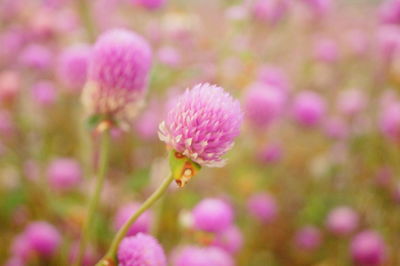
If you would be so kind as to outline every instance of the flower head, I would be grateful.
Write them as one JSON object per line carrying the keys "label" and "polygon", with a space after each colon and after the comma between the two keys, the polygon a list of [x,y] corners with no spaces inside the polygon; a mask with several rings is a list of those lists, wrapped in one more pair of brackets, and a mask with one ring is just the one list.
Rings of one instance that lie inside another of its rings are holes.
{"label": "flower head", "polygon": [[118,253],[118,257],[119,265],[124,266],[166,266],[167,264],[165,255],[163,249],[160,245],[156,239],[149,235],[138,233],[137,235],[129,237],[124,238],[121,243],[119,247]]}
{"label": "flower head", "polygon": [[58,59],[58,76],[60,80],[66,88],[72,91],[81,91],[87,78],[88,65],[90,57],[91,50],[89,46],[84,44],[80,44],[68,48],[62,52]]}
{"label": "flower head", "polygon": [[198,84],[178,98],[176,104],[169,112],[165,121],[160,124],[159,131],[159,136],[161,140],[178,152],[189,158],[198,164],[213,167],[220,167],[224,165],[225,161],[221,158],[226,152],[232,148],[234,139],[239,133],[242,120],[242,115],[239,102],[233,98],[220,87],[208,84]]}
{"label": "flower head", "polygon": [[219,199],[207,198],[198,203],[195,207],[192,212],[193,217],[196,228],[204,231],[211,232],[219,232],[224,229],[231,225],[233,218],[233,210],[228,204],[223,201]]}
{"label": "flower head", "polygon": [[129,119],[136,114],[140,102],[146,90],[151,62],[151,49],[147,42],[141,37],[135,33],[122,29],[116,29],[105,32],[101,35],[96,42],[93,48],[89,64],[88,77],[88,81],[84,89],[82,98],[84,104],[91,114],[98,114],[116,116],[123,119]]}
{"label": "flower head", "polygon": [[321,233],[319,229],[315,227],[311,226],[306,226],[302,228],[296,233],[295,239],[295,243],[300,249],[307,250],[311,251],[316,249],[320,246],[322,239]]}
{"label": "flower head", "polygon": [[299,94],[295,100],[293,108],[294,116],[298,123],[305,126],[310,127],[319,124],[323,117],[325,113],[325,103],[323,99],[317,94],[313,92],[309,91],[304,91]]}
{"label": "flower head", "polygon": [[48,179],[52,187],[59,190],[67,190],[72,188],[76,186],[81,180],[82,176],[82,172],[79,164],[75,160],[67,158],[60,158],[51,162],[51,163],[47,171]]}
{"label": "flower head", "polygon": [[377,265],[381,265],[385,258],[385,248],[386,250],[385,244],[383,240],[379,234],[373,231],[363,231],[354,237],[351,243],[351,253],[353,260],[357,265],[370,266]]}
{"label": "flower head", "polygon": [[238,227],[233,225],[232,225],[217,234],[212,244],[214,246],[222,248],[222,249],[231,254],[238,252],[241,248],[243,244],[243,240],[242,233]]}
{"label": "flower head", "polygon": [[356,212],[352,209],[348,207],[342,206],[334,209],[330,212],[328,216],[326,221],[326,225],[331,232],[338,235],[345,235],[349,234],[357,228],[358,224],[358,216]]}
{"label": "flower head", "polygon": [[278,209],[276,201],[272,195],[265,193],[260,193],[252,195],[248,201],[248,207],[251,214],[259,220],[267,223],[271,222],[276,219],[277,215]]}
{"label": "flower head", "polygon": [[54,255],[61,243],[61,235],[54,226],[46,222],[42,221],[38,221],[30,224],[25,230],[24,235],[29,244],[30,248],[38,254],[44,257],[49,257]]}
{"label": "flower head", "polygon": [[282,112],[285,101],[285,96],[282,91],[266,86],[260,84],[256,84],[250,87],[245,98],[245,112],[246,116],[253,125],[259,128],[263,128],[268,126],[275,120],[277,119]]}

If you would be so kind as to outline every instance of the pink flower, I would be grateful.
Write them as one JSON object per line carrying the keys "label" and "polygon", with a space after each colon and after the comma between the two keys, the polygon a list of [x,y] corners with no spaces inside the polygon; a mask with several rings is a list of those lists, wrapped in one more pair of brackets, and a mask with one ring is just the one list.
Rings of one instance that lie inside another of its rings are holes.
{"label": "pink flower", "polygon": [[124,238],[121,243],[118,250],[118,261],[120,266],[138,266],[142,265],[151,266],[166,266],[167,262],[165,254],[163,249],[156,239],[149,235],[140,233],[136,235]]}
{"label": "pink flower", "polygon": [[82,44],[78,45],[75,45],[68,48],[61,53],[58,59],[58,69],[57,73],[60,80],[67,89],[75,92],[79,92],[82,90],[87,78],[88,65],[90,57],[91,48],[88,45]]}
{"label": "pink flower", "polygon": [[334,209],[330,212],[327,218],[326,223],[327,228],[333,233],[337,235],[347,235],[351,233],[357,228],[358,224],[358,216],[356,212],[350,208],[348,207],[341,206]]}
{"label": "pink flower", "polygon": [[233,98],[220,87],[214,85],[204,84],[198,84],[178,98],[173,108],[168,112],[166,120],[161,123],[159,129],[159,138],[171,147],[199,164],[214,167],[220,167],[224,165],[225,161],[221,157],[232,148],[235,137],[239,135],[242,118],[242,114],[239,102]]}
{"label": "pink flower", "polygon": [[151,64],[151,49],[147,42],[141,37],[133,32],[123,29],[116,29],[105,32],[101,35],[96,42],[93,48],[89,64],[88,77],[88,82],[83,91],[83,102],[90,114],[99,114],[115,116],[125,119],[130,119],[135,115],[143,96],[146,91],[149,72]]}
{"label": "pink flower", "polygon": [[259,193],[251,196],[248,201],[247,204],[250,214],[255,217],[262,222],[266,223],[270,223],[274,221],[276,219],[278,211],[278,207],[275,199],[272,195],[265,193]]}
{"label": "pink flower", "polygon": [[245,97],[245,102],[244,107],[246,116],[252,124],[254,126],[260,128],[264,128],[268,126],[279,117],[283,110],[284,105],[286,98],[282,92],[269,86],[265,86],[260,84],[255,84],[250,87]]}
{"label": "pink flower", "polygon": [[68,158],[58,158],[60,159],[53,160],[48,168],[47,173],[48,179],[52,187],[58,190],[67,190],[77,186],[82,178],[82,172],[80,166],[76,160]]}
{"label": "pink flower", "polygon": [[193,246],[186,246],[178,250],[173,254],[172,265],[175,266],[233,266],[235,265],[232,257],[227,253],[221,249],[216,247],[211,247],[205,248]]}
{"label": "pink flower", "polygon": [[220,232],[216,235],[212,245],[220,248],[231,254],[234,254],[238,252],[242,247],[243,243],[243,238],[240,229],[236,226],[233,225]]}
{"label": "pink flower", "polygon": [[304,91],[298,94],[293,105],[293,109],[294,117],[299,124],[310,127],[318,125],[321,121],[325,113],[325,102],[317,93],[309,91]]}
{"label": "pink flower", "polygon": [[219,232],[224,229],[231,225],[233,220],[233,211],[231,207],[226,203],[219,199],[209,198],[203,200],[196,205],[192,212],[192,215],[194,220],[194,224],[197,229],[209,232]]}
{"label": "pink flower", "polygon": [[368,230],[360,233],[355,236],[352,241],[350,249],[351,255],[355,264],[362,266],[373,266],[382,265],[385,259],[386,253],[386,246],[383,240],[379,234],[373,231]]}

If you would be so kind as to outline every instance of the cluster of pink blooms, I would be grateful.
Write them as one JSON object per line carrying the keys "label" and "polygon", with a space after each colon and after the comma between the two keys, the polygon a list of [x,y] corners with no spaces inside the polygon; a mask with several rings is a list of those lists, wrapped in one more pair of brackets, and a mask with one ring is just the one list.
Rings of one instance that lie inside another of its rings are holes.
{"label": "cluster of pink blooms", "polygon": [[[89,192],[91,169],[97,169],[101,152],[90,146],[82,133],[83,119],[91,130],[94,147],[98,144],[97,133],[110,128],[110,165],[95,215],[98,222],[92,227],[95,234],[83,255],[82,265],[96,264],[110,234],[117,232],[141,206],[142,198],[148,195],[146,175],[168,175],[152,159],[165,155],[165,149],[195,166],[223,169],[206,169],[198,184],[176,196],[170,196],[156,209],[146,210],[130,227],[117,252],[118,266],[233,266],[244,260],[251,266],[271,258],[271,265],[278,265],[284,252],[286,257],[283,263],[304,265],[345,263],[364,266],[394,265],[399,259],[397,246],[391,247],[400,197],[397,162],[400,133],[400,0],[386,0],[379,4],[360,4],[360,13],[372,19],[359,19],[352,4],[331,0],[259,0],[227,1],[108,0],[88,1],[48,0],[3,0],[0,4],[0,190],[5,203],[0,205],[6,229],[16,234],[4,233],[8,256],[0,261],[8,266],[73,264],[79,253],[79,234],[84,218],[82,202]],[[346,258],[320,258],[330,252],[330,244],[344,247]],[[194,202],[198,202],[189,213],[178,212]],[[219,198],[206,197],[200,200],[193,195],[224,195]],[[165,237],[159,229],[172,231]],[[132,194],[138,201],[128,201]],[[230,152],[235,144],[238,150]]]}

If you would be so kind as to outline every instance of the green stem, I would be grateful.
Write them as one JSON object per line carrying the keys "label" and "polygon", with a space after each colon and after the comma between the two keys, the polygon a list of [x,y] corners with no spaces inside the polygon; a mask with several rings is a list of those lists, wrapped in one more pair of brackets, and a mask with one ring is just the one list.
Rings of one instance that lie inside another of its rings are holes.
{"label": "green stem", "polygon": [[153,205],[165,192],[171,183],[174,179],[173,175],[171,175],[165,179],[159,188],[143,203],[140,207],[128,220],[119,230],[115,236],[108,251],[105,256],[96,266],[116,265],[116,254],[120,243],[125,236],[131,226],[140,216],[143,213]]}
{"label": "green stem", "polygon": [[79,248],[79,252],[75,264],[77,266],[81,264],[84,254],[85,250],[90,238],[91,229],[92,227],[96,209],[99,201],[105,177],[108,167],[109,143],[109,134],[108,130],[104,130],[101,135],[101,141],[99,162],[97,174],[96,179],[96,183],[94,192],[92,196],[89,200],[88,210],[87,217],[83,229],[80,243]]}

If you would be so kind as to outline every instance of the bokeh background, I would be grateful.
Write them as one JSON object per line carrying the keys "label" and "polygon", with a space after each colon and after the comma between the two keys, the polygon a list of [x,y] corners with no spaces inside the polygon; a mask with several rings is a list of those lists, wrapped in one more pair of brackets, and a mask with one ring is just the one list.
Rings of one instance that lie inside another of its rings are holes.
{"label": "bokeh background", "polygon": [[[182,189],[172,186],[169,192],[147,215],[135,231],[150,233],[158,239],[171,261],[179,248],[187,245],[218,246],[239,265],[250,266],[279,265],[400,265],[400,105],[398,89],[400,85],[400,1],[334,0],[251,0],[246,1],[210,0],[177,0],[155,1],[132,0],[1,0],[0,8],[0,265],[71,265],[85,216],[87,199],[93,185],[93,171],[96,167],[98,140],[91,130],[79,98],[85,82],[91,46],[100,34],[110,29],[123,27],[136,32],[148,41],[153,51],[153,62],[145,104],[131,125],[123,129],[113,129],[112,137],[111,161],[85,265],[93,265],[105,252],[122,216],[147,198],[168,172],[165,144],[157,139],[158,126],[176,97],[187,88],[201,82],[217,83],[240,100],[245,117],[240,136],[227,156],[228,162],[224,168],[205,168]],[[235,214],[232,222],[215,234],[196,228],[192,210],[209,198],[221,200]],[[36,232],[42,230],[53,236],[52,249],[45,252],[27,250],[20,236],[30,229]]]}

